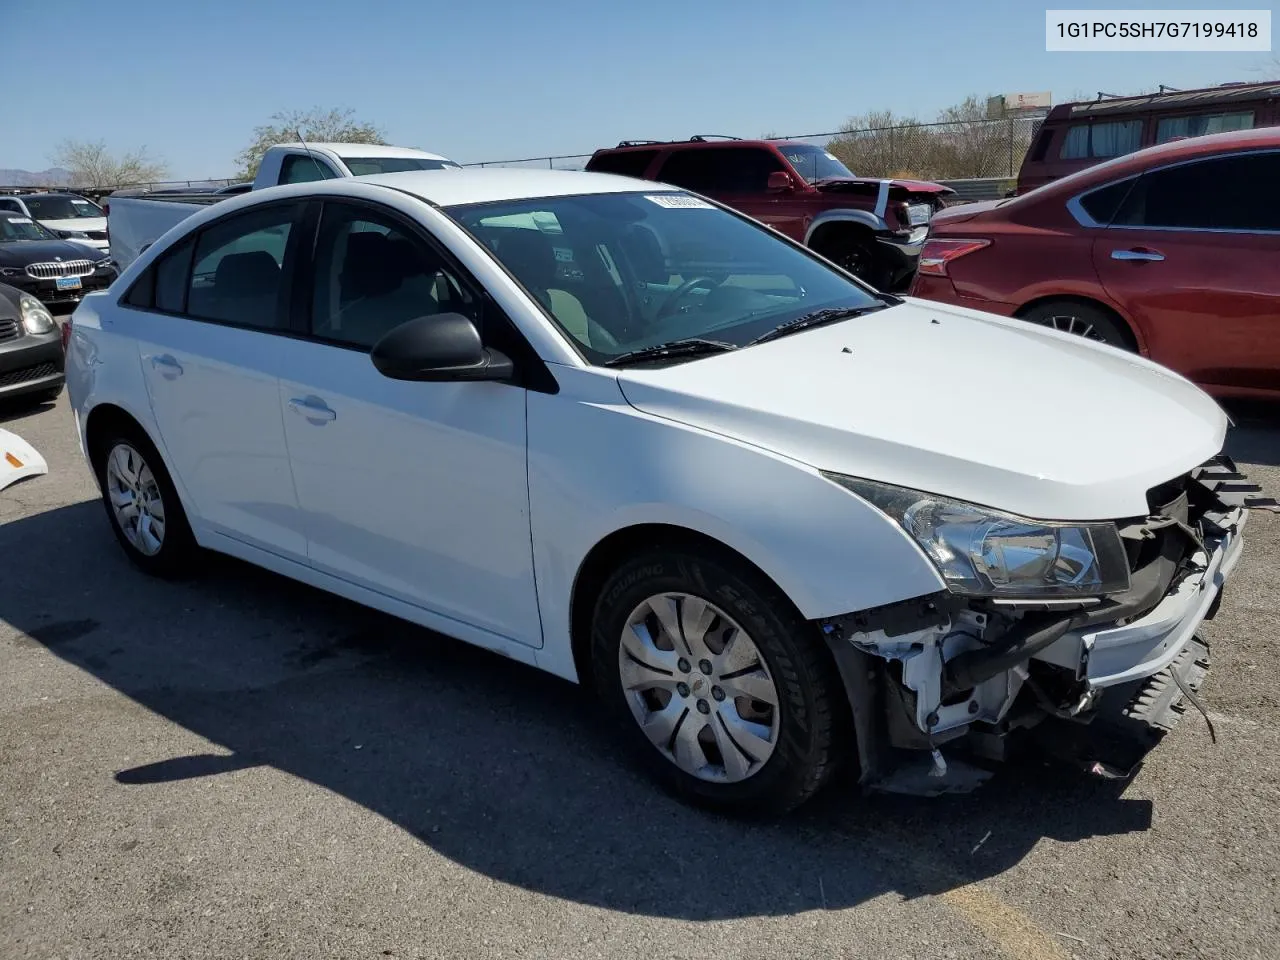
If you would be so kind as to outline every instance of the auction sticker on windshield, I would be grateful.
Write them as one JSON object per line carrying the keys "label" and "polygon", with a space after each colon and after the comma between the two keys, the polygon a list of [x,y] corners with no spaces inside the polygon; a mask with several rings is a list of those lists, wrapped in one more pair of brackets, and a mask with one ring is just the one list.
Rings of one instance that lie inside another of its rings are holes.
{"label": "auction sticker on windshield", "polygon": [[715,209],[712,205],[694,196],[679,194],[664,194],[660,195],[646,195],[646,199],[660,206],[668,208],[682,208]]}

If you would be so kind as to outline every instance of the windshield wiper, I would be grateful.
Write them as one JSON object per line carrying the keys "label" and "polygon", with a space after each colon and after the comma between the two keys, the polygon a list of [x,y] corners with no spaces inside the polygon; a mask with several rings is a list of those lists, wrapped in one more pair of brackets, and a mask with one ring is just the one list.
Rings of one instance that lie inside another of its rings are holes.
{"label": "windshield wiper", "polygon": [[795,332],[862,315],[884,309],[891,304],[887,303],[879,303],[860,307],[828,308],[814,311],[788,321],[780,325],[749,342],[747,346],[763,343]]}
{"label": "windshield wiper", "polygon": [[737,349],[736,345],[728,342],[703,338],[685,338],[634,350],[618,355],[604,362],[605,366],[618,366],[630,363],[674,357],[694,356],[726,352]]}

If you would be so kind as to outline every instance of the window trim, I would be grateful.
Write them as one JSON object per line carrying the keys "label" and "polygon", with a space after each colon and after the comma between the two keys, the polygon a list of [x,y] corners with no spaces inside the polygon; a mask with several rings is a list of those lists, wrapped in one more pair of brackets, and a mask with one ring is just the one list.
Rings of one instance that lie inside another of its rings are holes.
{"label": "window trim", "polygon": [[[312,197],[290,197],[270,201],[226,213],[188,232],[167,245],[160,254],[156,255],[134,281],[115,300],[115,307],[180,319],[191,322],[274,335],[290,336],[292,332],[289,313],[277,303],[277,321],[283,319],[287,325],[270,328],[245,323],[193,316],[186,312],[192,273],[195,262],[195,251],[204,233],[239,216],[290,205],[298,206],[285,248],[282,264],[282,290],[291,289],[293,274],[297,271],[298,243],[303,231],[298,227],[305,227],[307,213]],[[192,257],[186,273],[186,290],[183,299],[183,312],[160,310],[155,305],[155,285],[153,279],[151,307],[142,307],[126,302],[132,292],[149,274],[153,275],[158,263],[172,254],[189,241],[192,246]]]}
{"label": "window trim", "polygon": [[1093,228],[1166,232],[1180,232],[1269,236],[1280,235],[1280,229],[1255,229],[1178,226],[1157,226],[1098,223],[1091,218],[1083,208],[1080,202],[1087,195],[1128,179],[1137,180],[1145,176],[1184,166],[1211,161],[1280,153],[1280,146],[1218,153],[1185,159],[1168,163],[1088,188],[1070,198],[1066,205],[1068,210],[1081,226]]}

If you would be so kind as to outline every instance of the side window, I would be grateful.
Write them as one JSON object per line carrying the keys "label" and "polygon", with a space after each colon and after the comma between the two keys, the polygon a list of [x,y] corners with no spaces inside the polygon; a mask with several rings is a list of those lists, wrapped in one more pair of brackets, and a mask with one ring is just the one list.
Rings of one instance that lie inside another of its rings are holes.
{"label": "side window", "polygon": [[164,254],[145,271],[130,288],[124,298],[124,303],[143,309],[153,309],[169,313],[179,314],[184,313],[189,274],[195,242],[188,239]]}
{"label": "side window", "polygon": [[251,210],[209,227],[201,232],[195,245],[193,265],[187,290],[186,314],[198,318],[263,329],[281,329],[287,324],[281,307],[285,248],[301,204],[290,203]]}
{"label": "side window", "polygon": [[1039,162],[1044,160],[1049,144],[1052,139],[1054,133],[1053,129],[1042,129],[1037,136],[1033,146],[1028,155],[1027,159],[1033,162]]}
{"label": "side window", "polygon": [[1069,127],[1059,155],[1059,159],[1111,158],[1134,152],[1141,147],[1143,120],[1127,120],[1074,125]]}
{"label": "side window", "polygon": [[1254,115],[1252,110],[1222,114],[1178,117],[1159,119],[1155,143],[1164,143],[1176,137],[1194,137],[1222,132],[1252,128],[1254,124]]}
{"label": "side window", "polygon": [[1280,231],[1280,200],[1273,186],[1280,177],[1280,153],[1271,152],[1220,157],[1155,171],[1141,177],[1116,218],[1114,225],[1248,231]]}
{"label": "side window", "polygon": [[721,155],[722,172],[725,182],[721,189],[736,193],[763,193],[767,191],[769,173],[786,170],[783,163],[772,151],[758,148],[725,148],[713,152]]}
{"label": "side window", "polygon": [[314,264],[311,333],[319,338],[368,350],[385,334],[410,319],[447,312],[460,313],[479,322],[479,302],[433,248],[380,212],[352,205],[331,203],[324,208]]}
{"label": "side window", "polygon": [[660,170],[658,176],[661,181],[698,193],[714,193],[724,189],[724,179],[721,175],[722,163],[718,155],[721,151],[702,149],[688,149],[675,151],[666,160]]}
{"label": "side window", "polygon": [[337,174],[333,171],[325,161],[308,155],[300,154],[289,154],[283,159],[279,183],[284,184],[307,182],[336,178]]}
{"label": "side window", "polygon": [[589,169],[595,172],[608,173],[639,178],[642,178],[649,165],[658,152],[658,150],[636,150],[622,151],[602,155],[590,162]]}
{"label": "side window", "polygon": [[1080,205],[1093,220],[1100,224],[1109,224],[1135,183],[1135,179],[1129,178],[1094,190],[1081,197]]}
{"label": "side window", "polygon": [[0,210],[20,213],[24,212],[17,200],[0,198]]}

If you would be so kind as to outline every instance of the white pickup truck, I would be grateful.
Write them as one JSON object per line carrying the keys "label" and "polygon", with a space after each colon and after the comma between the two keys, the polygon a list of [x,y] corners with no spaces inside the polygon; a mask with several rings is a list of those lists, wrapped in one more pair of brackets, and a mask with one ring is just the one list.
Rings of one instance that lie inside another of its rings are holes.
{"label": "white pickup truck", "polygon": [[[404,171],[460,169],[460,165],[441,155],[404,147],[354,143],[298,143],[275,144],[265,152],[250,189],[257,190],[278,185],[347,177],[357,177]],[[111,195],[104,205],[107,215],[107,231],[113,259],[121,272],[147,247],[174,226],[204,206],[226,199],[230,192],[191,191],[186,193],[144,194],[131,195],[121,192]]]}

